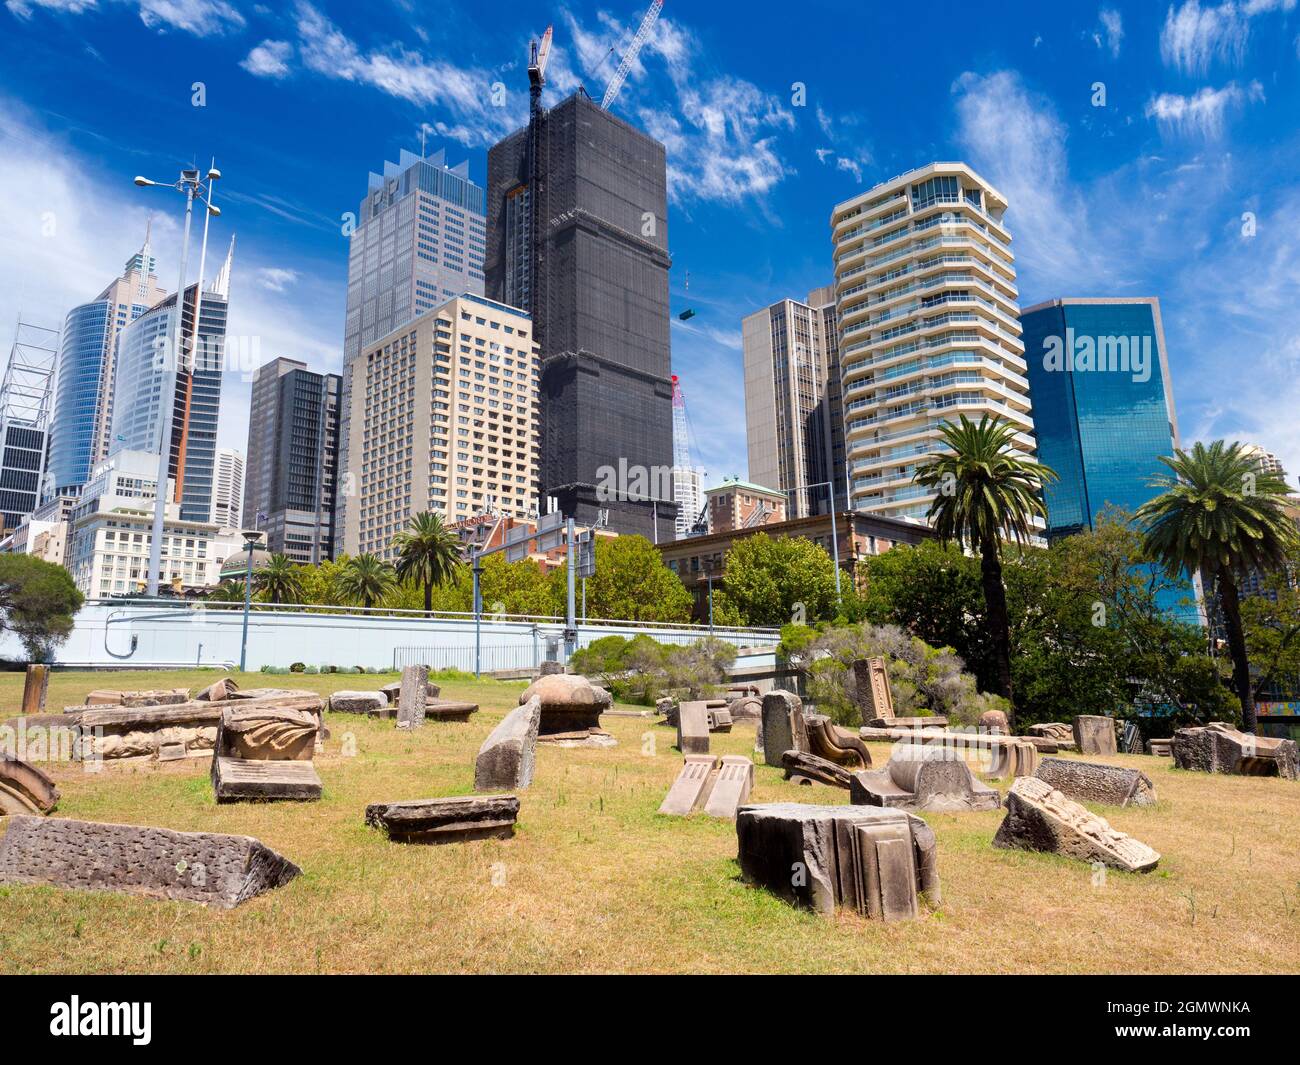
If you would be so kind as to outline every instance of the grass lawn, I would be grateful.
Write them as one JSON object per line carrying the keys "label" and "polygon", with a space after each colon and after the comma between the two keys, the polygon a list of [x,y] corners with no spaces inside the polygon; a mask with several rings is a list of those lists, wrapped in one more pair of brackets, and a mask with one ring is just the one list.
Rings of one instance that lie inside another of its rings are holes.
{"label": "grass lawn", "polygon": [[[1155,782],[1160,802],[1147,809],[1096,809],[1163,855],[1158,869],[1147,876],[1109,872],[1097,887],[1089,865],[1050,855],[1002,851],[990,846],[1002,812],[926,815],[938,838],[943,907],[915,922],[883,925],[844,912],[829,920],[798,910],[739,879],[734,825],[698,815],[686,820],[655,814],[680,765],[672,730],[649,719],[605,717],[603,723],[620,741],[617,749],[539,749],[535,783],[523,793],[516,838],[437,847],[391,844],[362,821],[366,803],[469,793],[477,747],[522,691],[522,682],[444,683],[443,697],[476,701],[482,708],[468,724],[430,723],[413,734],[351,715],[327,715],[332,737],[316,763],[326,791],[314,804],[214,804],[206,762],[107,765],[96,775],[64,763],[49,767],[63,795],[56,816],[252,835],[300,865],[305,875],[230,912],[194,904],[34,887],[0,887],[0,972],[180,973],[277,972],[1008,972],[1296,972],[1300,944],[1300,783],[1178,772],[1167,759],[1120,755],[1110,761],[1143,769]],[[220,675],[209,672],[55,673],[50,683],[49,710],[78,703],[90,688],[199,687]],[[786,784],[777,769],[758,764],[752,801],[846,802],[843,790]],[[373,688],[393,677],[236,675],[242,687]],[[753,755],[752,727],[712,736],[715,752]],[[0,677],[0,720],[18,712],[22,675]],[[356,757],[340,755],[347,732],[356,739]],[[873,744],[877,766],[888,758],[888,744]]]}

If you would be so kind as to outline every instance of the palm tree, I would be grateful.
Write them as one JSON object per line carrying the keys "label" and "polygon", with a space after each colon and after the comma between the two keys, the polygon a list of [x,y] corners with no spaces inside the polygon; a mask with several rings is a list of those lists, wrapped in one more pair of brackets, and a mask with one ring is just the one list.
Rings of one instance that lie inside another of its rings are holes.
{"label": "palm tree", "polygon": [[244,586],[242,581],[227,579],[208,589],[206,599],[210,602],[242,602],[244,598]]}
{"label": "palm tree", "polygon": [[[963,413],[958,423],[946,422],[939,427],[944,442],[952,453],[941,453],[918,467],[914,475],[915,484],[938,491],[927,515],[942,541],[954,540],[981,556],[982,587],[996,663],[998,694],[1012,701],[1009,622],[1001,561],[1001,541],[1008,536],[1022,544],[1031,537],[1033,518],[1047,516],[1040,490],[1045,483],[1058,479],[1054,469],[1015,454],[1014,426],[985,414],[976,425]],[[1009,714],[1009,724],[1014,727],[1014,707]]]}
{"label": "palm tree", "polygon": [[1256,458],[1236,442],[1229,445],[1220,440],[1206,446],[1198,441],[1189,453],[1177,448],[1173,457],[1160,458],[1174,475],[1157,477],[1151,484],[1165,491],[1139,508],[1136,517],[1144,527],[1145,550],[1173,577],[1202,573],[1216,584],[1233,664],[1233,683],[1240,701],[1244,731],[1255,732],[1256,715],[1239,600],[1238,576],[1250,570],[1267,571],[1282,568],[1300,536],[1282,506],[1290,490],[1281,476],[1261,469]]}
{"label": "palm tree", "polygon": [[375,606],[391,591],[396,582],[394,571],[388,563],[371,553],[362,553],[347,559],[336,576],[336,593],[342,600],[368,608]]}
{"label": "palm tree", "polygon": [[411,518],[407,529],[393,537],[392,546],[398,550],[396,569],[397,578],[402,581],[413,580],[423,585],[424,595],[424,611],[429,612],[432,608],[432,588],[453,579],[461,558],[459,540],[443,523],[439,515],[429,512],[422,512]]}
{"label": "palm tree", "polygon": [[301,603],[303,596],[303,589],[299,567],[284,553],[275,553],[270,556],[266,564],[254,571],[254,587],[266,602],[277,604],[282,603]]}

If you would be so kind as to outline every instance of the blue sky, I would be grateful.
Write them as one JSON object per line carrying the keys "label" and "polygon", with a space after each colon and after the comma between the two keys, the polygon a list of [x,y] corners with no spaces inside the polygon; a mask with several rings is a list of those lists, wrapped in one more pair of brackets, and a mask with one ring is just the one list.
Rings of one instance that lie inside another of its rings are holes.
{"label": "blue sky", "polygon": [[[697,309],[690,323],[673,322],[673,352],[708,480],[746,472],[739,320],[780,296],[801,296],[830,279],[829,211],[836,202],[932,159],[966,159],[1008,196],[1024,306],[1055,296],[1156,295],[1161,298],[1183,443],[1220,436],[1261,442],[1300,474],[1300,257],[1296,252],[1300,199],[1300,11],[1295,0],[1153,3],[858,3],[668,2],[614,109],[666,142],[672,190],[669,217],[674,311]],[[370,170],[425,141],[486,180],[486,146],[525,117],[527,39],[554,22],[551,99],[582,85],[599,98],[645,5],[406,2],[255,4],[239,0],[7,0],[0,37],[0,328],[9,329],[17,316],[56,325],[70,306],[94,297],[137,247],[151,211],[163,283],[176,285],[179,196],[131,186],[134,173],[167,179],[184,163],[215,157],[225,176],[218,192],[217,248],[237,233],[231,333],[256,339],[261,361],[283,354],[336,370],[341,346],[347,256],[340,216],[356,209]],[[221,443],[244,447],[249,383],[231,374],[223,401]],[[505,108],[492,105],[495,82],[506,85]],[[194,82],[204,83],[204,106],[194,107]]]}

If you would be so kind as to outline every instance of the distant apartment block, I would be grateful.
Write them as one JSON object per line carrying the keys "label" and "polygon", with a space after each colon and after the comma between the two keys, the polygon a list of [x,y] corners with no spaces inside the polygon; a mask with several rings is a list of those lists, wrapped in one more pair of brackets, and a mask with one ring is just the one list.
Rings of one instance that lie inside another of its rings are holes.
{"label": "distant apartment block", "polygon": [[239,528],[241,524],[245,470],[245,458],[238,450],[227,448],[219,448],[216,453],[213,498],[210,521],[224,528]]}
{"label": "distant apartment block", "polygon": [[721,533],[739,530],[756,530],[766,525],[786,521],[789,512],[784,492],[737,479],[728,479],[704,492],[708,511],[710,533]]}
{"label": "distant apartment block", "polygon": [[[121,449],[99,464],[71,510],[65,563],[79,589],[89,598],[143,594],[148,575],[158,458],[154,453]],[[175,590],[198,589],[218,584],[222,560],[242,549],[242,540],[237,530],[221,530],[214,523],[184,520],[181,503],[167,502],[161,556],[160,583]]]}
{"label": "distant apartment block", "polygon": [[[212,513],[220,400],[224,366],[230,278],[234,248],[233,243],[214,282],[201,292],[198,283],[186,288],[182,305],[182,362],[174,377],[171,435],[168,441],[170,489],[185,521],[208,522]],[[159,452],[163,412],[162,395],[167,381],[177,297],[172,294],[125,326],[118,337],[110,454],[123,450]],[[196,336],[195,319],[196,301],[200,319]]]}
{"label": "distant apartment block", "polygon": [[[484,190],[469,179],[467,161],[449,168],[442,150],[426,158],[403,150],[397,162],[385,161],[382,174],[370,173],[366,195],[359,205],[356,226],[350,235],[344,349],[340,470],[351,470],[348,458],[349,367],[360,351],[422,314],[463,293],[483,294],[486,239]],[[344,515],[350,500],[345,496],[338,501]]]}
{"label": "distant apartment block", "polygon": [[347,366],[353,382],[349,428],[353,496],[347,508],[344,542],[348,554],[368,552],[392,559],[391,540],[415,514],[430,510],[452,523],[489,512],[524,518],[537,512],[539,431],[537,421],[539,358],[529,318],[518,310],[472,294],[453,299],[362,349]]}
{"label": "distant apartment block", "polygon": [[1049,539],[1093,528],[1098,515],[1108,504],[1133,512],[1160,492],[1149,482],[1170,472],[1159,460],[1180,445],[1158,298],[1066,298],[1041,303],[1022,312],[1021,317],[1039,460],[1056,470],[1059,479],[1044,488],[1047,511],[1046,535]]}
{"label": "distant apartment block", "polygon": [[832,484],[837,506],[845,505],[843,432],[834,300],[828,287],[812,292],[806,303],[787,298],[746,317],[742,323],[746,428],[750,478],[786,492],[792,517],[829,512]]}
{"label": "distant apartment block", "polygon": [[243,525],[265,531],[267,551],[284,554],[296,562],[313,564],[334,558],[342,546],[338,513],[341,375],[313,371],[300,361],[278,357],[255,371],[252,386],[243,503]]}
{"label": "distant apartment block", "polygon": [[985,413],[1013,426],[1017,451],[1032,457],[1035,446],[1010,234],[1002,222],[1008,204],[1003,196],[964,163],[938,162],[910,171],[835,206],[831,216],[845,439],[852,507],[874,514],[923,520],[935,493],[912,483],[917,465],[939,450],[940,424],[965,414],[977,422]]}
{"label": "distant apartment block", "polygon": [[49,446],[50,485],[54,493],[74,492],[89,479],[92,469],[110,452],[114,394],[114,375],[117,338],[123,328],[168,296],[156,277],[156,264],[147,230],[142,248],[127,260],[122,273],[92,301],[73,308],[66,316],[58,358],[58,377]]}

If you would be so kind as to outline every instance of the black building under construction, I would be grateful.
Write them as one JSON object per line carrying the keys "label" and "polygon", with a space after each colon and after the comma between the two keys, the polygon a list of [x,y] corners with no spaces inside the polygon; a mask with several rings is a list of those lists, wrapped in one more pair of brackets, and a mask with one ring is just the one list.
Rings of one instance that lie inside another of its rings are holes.
{"label": "black building under construction", "polygon": [[[610,529],[663,541],[673,539],[675,510],[671,492],[672,428],[665,146],[603,109],[581,90],[547,112],[540,107],[537,82],[529,125],[502,140],[489,151],[486,289],[488,297],[529,311],[542,356],[540,480],[543,494],[557,497],[562,511],[587,523],[607,509]],[[637,471],[630,479],[610,472]]]}

